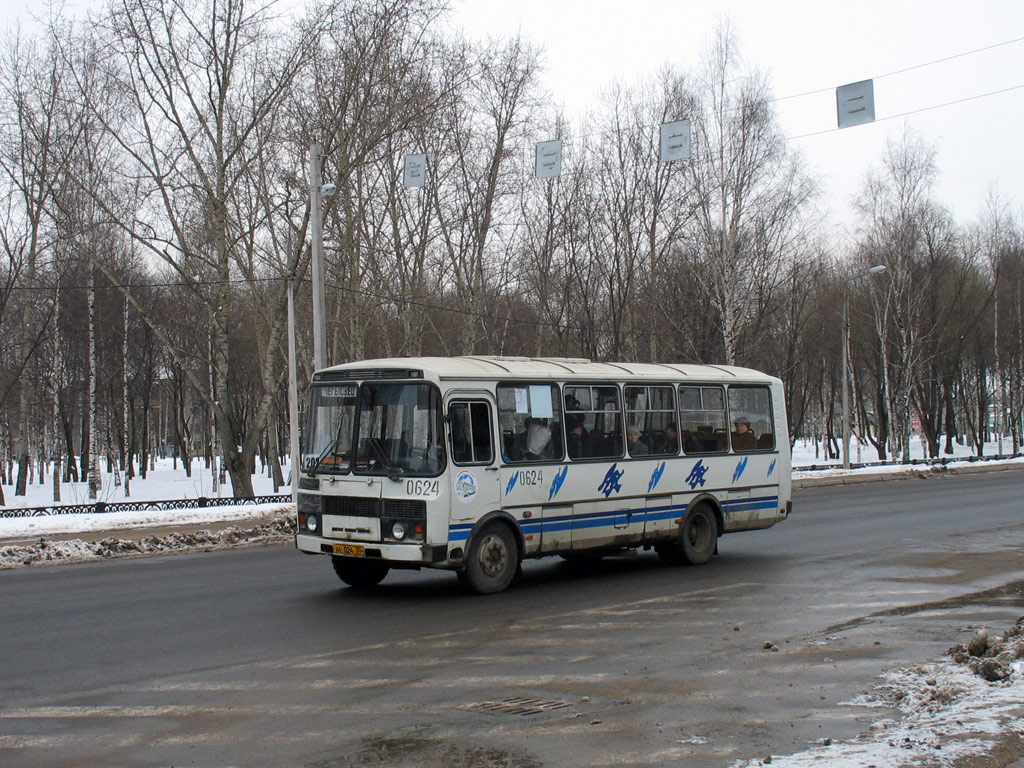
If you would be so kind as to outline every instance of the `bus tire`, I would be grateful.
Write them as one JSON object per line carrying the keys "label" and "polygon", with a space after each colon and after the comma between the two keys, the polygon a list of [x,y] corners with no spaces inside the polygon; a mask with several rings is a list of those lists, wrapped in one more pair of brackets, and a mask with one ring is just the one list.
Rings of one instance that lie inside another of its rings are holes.
{"label": "bus tire", "polygon": [[377,560],[332,556],[332,564],[336,574],[345,584],[355,588],[368,588],[378,585],[388,574],[390,567],[387,563]]}
{"label": "bus tire", "polygon": [[698,504],[688,512],[681,525],[679,540],[656,546],[656,552],[667,565],[698,565],[707,563],[716,552],[718,531],[717,522],[714,512],[707,504]]}
{"label": "bus tire", "polygon": [[513,534],[505,524],[493,522],[488,524],[474,537],[467,553],[464,570],[460,572],[460,582],[474,594],[493,594],[505,590],[515,578],[519,565],[518,545]]}

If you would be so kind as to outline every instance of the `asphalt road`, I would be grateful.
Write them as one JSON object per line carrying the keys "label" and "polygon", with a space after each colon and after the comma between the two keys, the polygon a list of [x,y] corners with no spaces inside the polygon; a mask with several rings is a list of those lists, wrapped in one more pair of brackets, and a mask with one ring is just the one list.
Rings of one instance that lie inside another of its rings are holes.
{"label": "asphalt road", "polygon": [[868,688],[889,667],[932,659],[977,626],[1006,627],[1024,611],[1020,583],[1024,576],[1024,471],[798,490],[791,519],[770,530],[723,536],[718,557],[702,568],[665,568],[652,553],[613,559],[586,571],[553,559],[527,562],[523,581],[502,596],[468,597],[447,572],[394,572],[372,593],[342,588],[325,558],[273,547],[0,571],[0,766],[293,766],[727,766],[737,759],[796,751],[822,738],[851,738],[884,712],[839,705]]}

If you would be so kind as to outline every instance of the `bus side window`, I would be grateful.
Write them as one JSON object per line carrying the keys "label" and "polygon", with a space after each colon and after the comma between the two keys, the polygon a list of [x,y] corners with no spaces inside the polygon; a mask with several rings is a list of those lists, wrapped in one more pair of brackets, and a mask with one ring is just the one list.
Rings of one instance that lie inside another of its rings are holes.
{"label": "bus side window", "polygon": [[496,390],[498,405],[498,416],[502,437],[502,458],[505,463],[561,461],[564,455],[561,400],[558,386],[550,383],[517,382],[498,384]]}
{"label": "bus side window", "polygon": [[733,450],[740,452],[756,450],[771,450],[775,448],[775,438],[773,426],[771,393],[767,386],[731,385],[728,391],[728,401],[730,420],[732,427],[731,439]]}
{"label": "bus side window", "polygon": [[493,441],[491,435],[491,420],[489,403],[483,401],[458,401],[452,403],[449,410],[449,417],[451,425],[451,449],[453,460],[456,464],[490,464],[493,460]]}

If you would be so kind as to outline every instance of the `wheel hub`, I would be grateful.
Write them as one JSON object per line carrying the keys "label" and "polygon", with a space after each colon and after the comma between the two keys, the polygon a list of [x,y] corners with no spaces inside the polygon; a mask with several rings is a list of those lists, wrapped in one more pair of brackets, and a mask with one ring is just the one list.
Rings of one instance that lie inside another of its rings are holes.
{"label": "wheel hub", "polygon": [[503,542],[499,537],[493,536],[488,536],[483,543],[480,549],[480,564],[485,574],[489,577],[495,577],[501,574],[504,570],[507,559],[507,552]]}

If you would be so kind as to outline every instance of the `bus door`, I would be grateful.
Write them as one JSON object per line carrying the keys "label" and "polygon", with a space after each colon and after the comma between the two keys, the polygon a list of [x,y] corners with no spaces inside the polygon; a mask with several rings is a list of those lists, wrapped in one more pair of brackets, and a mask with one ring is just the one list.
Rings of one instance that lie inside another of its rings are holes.
{"label": "bus door", "polygon": [[646,517],[644,533],[645,539],[656,539],[665,534],[670,534],[679,529],[675,520],[683,516],[683,511],[673,504],[673,497],[669,494],[659,496],[649,496],[646,500]]}
{"label": "bus door", "polygon": [[646,511],[643,499],[613,499],[587,502],[574,505],[572,527],[572,550],[582,550],[593,548],[627,546],[639,543],[643,535]]}
{"label": "bus door", "polygon": [[475,520],[500,506],[499,470],[497,465],[493,429],[494,401],[488,392],[455,392],[449,394],[446,402],[449,442],[451,497],[451,519],[460,521]]}

